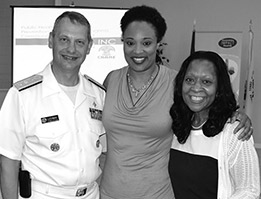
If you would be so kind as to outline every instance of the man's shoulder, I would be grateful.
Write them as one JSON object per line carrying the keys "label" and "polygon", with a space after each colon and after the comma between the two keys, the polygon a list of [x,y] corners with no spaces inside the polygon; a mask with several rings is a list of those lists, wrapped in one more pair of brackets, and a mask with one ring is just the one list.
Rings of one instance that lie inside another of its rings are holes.
{"label": "man's shoulder", "polygon": [[38,74],[34,74],[36,75],[33,75],[27,78],[21,80],[15,83],[14,82],[14,86],[18,91],[22,91],[37,85],[41,83],[42,83],[43,79],[43,76]]}
{"label": "man's shoulder", "polygon": [[100,89],[101,89],[106,92],[106,88],[101,84],[92,78],[85,74],[84,77],[87,81],[91,82],[92,84],[96,86]]}

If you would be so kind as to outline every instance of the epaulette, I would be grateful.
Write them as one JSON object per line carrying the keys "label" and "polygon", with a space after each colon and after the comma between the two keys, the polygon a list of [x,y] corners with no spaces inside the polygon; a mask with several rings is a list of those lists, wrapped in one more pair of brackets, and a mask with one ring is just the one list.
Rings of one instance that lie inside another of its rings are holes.
{"label": "epaulette", "polygon": [[85,74],[84,76],[87,80],[91,82],[106,92],[106,88],[101,84],[95,80]]}
{"label": "epaulette", "polygon": [[15,87],[20,91],[21,91],[36,85],[42,82],[43,80],[43,76],[39,75],[33,75],[29,77],[19,81],[14,84],[14,88]]}

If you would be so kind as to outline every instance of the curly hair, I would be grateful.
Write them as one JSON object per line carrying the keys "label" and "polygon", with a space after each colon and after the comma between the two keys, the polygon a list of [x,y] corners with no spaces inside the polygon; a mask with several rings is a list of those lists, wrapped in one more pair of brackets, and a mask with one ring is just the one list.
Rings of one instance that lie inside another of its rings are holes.
{"label": "curly hair", "polygon": [[126,12],[125,13],[121,20],[121,30],[124,35],[124,33],[129,24],[135,21],[147,22],[153,26],[155,30],[157,38],[157,41],[160,42],[164,36],[167,29],[167,25],[164,18],[161,15],[155,8],[144,5],[140,5],[142,6],[136,6],[131,8]]}
{"label": "curly hair", "polygon": [[226,63],[224,61],[217,53],[209,51],[197,51],[189,56],[182,64],[180,69],[175,79],[174,84],[175,84],[174,91],[174,103],[170,110],[170,114],[173,120],[172,127],[174,133],[177,137],[179,143],[185,143],[189,135],[192,128],[191,126],[192,122],[193,113],[186,104],[183,99],[182,94],[182,88],[184,79],[188,68],[191,62],[195,60],[206,60],[213,63],[215,71],[217,78],[217,90],[215,98],[213,102],[210,107],[208,120],[203,127],[203,131],[204,135],[208,137],[212,137],[220,133],[222,130],[229,117],[231,117],[233,112],[238,108],[237,104],[232,87]]}

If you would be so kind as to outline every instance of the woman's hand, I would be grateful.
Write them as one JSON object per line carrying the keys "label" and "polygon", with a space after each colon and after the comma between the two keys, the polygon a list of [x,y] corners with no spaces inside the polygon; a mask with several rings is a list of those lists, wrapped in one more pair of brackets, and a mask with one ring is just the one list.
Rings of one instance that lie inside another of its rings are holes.
{"label": "woman's hand", "polygon": [[233,123],[236,121],[239,121],[239,125],[234,129],[234,133],[237,133],[240,129],[244,129],[243,130],[238,136],[238,139],[244,141],[249,139],[253,133],[252,123],[250,119],[246,113],[239,111],[235,111],[230,119],[230,122]]}

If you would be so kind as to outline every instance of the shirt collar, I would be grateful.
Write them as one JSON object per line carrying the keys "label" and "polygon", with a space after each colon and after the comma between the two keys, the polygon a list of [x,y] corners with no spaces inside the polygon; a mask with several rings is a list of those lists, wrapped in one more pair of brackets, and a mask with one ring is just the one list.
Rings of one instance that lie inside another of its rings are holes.
{"label": "shirt collar", "polygon": [[[40,75],[43,75],[43,97],[45,97],[58,93],[63,92],[58,83],[52,71],[51,64],[50,62],[41,73]],[[96,96],[94,91],[92,88],[93,84],[89,81],[79,73],[79,90],[80,95],[84,95],[84,96],[80,96],[80,98],[84,97],[86,95],[92,96],[94,97]]]}

